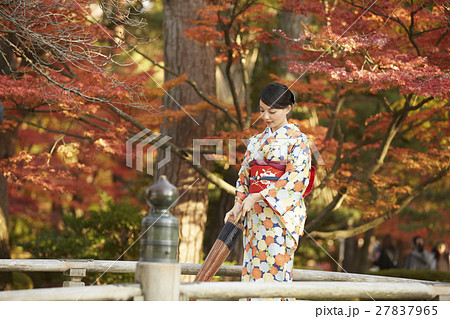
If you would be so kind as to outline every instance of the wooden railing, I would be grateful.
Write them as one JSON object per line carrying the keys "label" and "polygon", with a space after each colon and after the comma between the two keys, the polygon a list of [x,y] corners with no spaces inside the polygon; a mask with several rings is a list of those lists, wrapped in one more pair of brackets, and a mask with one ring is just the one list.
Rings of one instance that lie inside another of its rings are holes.
{"label": "wooden railing", "polygon": [[[281,297],[290,297],[299,299],[318,300],[346,300],[350,299],[385,300],[450,300],[450,284],[390,277],[309,270],[295,269],[293,275],[294,282],[288,283],[252,283],[230,282],[192,283],[180,283],[178,278],[164,278],[160,285],[170,282],[177,287],[175,300],[203,299],[226,300],[248,297],[262,298]],[[135,273],[138,261],[78,260],[15,259],[0,259],[0,273],[13,271],[30,272],[62,272],[67,275],[75,274],[76,280],[66,281],[65,287],[9,291],[0,292],[0,300],[148,300],[147,295],[148,285],[144,282],[132,284],[119,284],[96,286],[82,286],[80,275],[90,272],[101,273]],[[216,275],[223,276],[239,277],[241,273],[241,266],[223,265]],[[200,268],[201,264],[179,264],[182,275],[195,275]],[[160,296],[164,301],[171,297]],[[151,289],[157,289],[155,282]],[[158,266],[162,266],[155,263],[146,263]]]}
{"label": "wooden railing", "polygon": [[110,300],[114,301],[139,300],[143,300],[141,285],[136,283],[134,284],[113,284],[88,287],[69,287],[47,288],[43,288],[23,290],[4,291],[0,292],[0,300],[17,301],[103,301]]}

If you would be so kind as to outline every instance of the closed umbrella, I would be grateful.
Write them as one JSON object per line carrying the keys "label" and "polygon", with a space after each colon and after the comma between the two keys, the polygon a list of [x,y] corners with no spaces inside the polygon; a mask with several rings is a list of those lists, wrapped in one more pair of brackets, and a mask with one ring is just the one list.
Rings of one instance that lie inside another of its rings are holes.
{"label": "closed umbrella", "polygon": [[221,231],[218,237],[214,243],[211,249],[197,275],[194,281],[209,282],[213,277],[227,257],[234,246],[237,240],[243,232],[243,226],[239,222],[240,216],[233,221],[227,221]]}

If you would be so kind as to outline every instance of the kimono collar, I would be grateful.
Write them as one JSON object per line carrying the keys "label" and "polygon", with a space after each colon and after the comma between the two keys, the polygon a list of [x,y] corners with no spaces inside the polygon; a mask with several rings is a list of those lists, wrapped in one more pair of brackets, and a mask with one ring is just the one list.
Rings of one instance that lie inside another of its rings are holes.
{"label": "kimono collar", "polygon": [[299,130],[298,126],[295,124],[286,124],[278,129],[274,132],[272,132],[270,127],[268,125],[266,128],[264,132],[268,136],[275,136],[281,132],[282,132],[284,128],[285,130],[290,129],[295,129],[295,128]]}

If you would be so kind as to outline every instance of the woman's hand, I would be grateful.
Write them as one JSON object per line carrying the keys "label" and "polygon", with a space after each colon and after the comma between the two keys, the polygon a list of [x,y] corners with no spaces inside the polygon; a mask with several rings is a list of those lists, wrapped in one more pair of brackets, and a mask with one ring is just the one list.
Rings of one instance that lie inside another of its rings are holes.
{"label": "woman's hand", "polygon": [[235,202],[235,204],[233,208],[225,215],[224,222],[230,221],[234,221],[242,216],[244,216],[251,210],[252,210],[254,205],[259,201],[263,199],[263,196],[259,193],[255,193],[248,195],[241,204],[237,202]]}
{"label": "woman's hand", "polygon": [[242,215],[245,216],[248,212],[252,210],[255,204],[259,201],[263,199],[263,196],[259,193],[253,193],[251,194],[245,198],[242,204]]}
{"label": "woman's hand", "polygon": [[224,222],[230,221],[230,222],[234,221],[239,218],[240,218],[240,216],[242,205],[241,203],[235,202],[235,204],[231,210],[225,215]]}

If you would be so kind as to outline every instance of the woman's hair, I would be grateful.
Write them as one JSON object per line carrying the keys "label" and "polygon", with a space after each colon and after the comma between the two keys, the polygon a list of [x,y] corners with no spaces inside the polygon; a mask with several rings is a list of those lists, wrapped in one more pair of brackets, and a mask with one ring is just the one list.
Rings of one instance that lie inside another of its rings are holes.
{"label": "woman's hair", "polygon": [[[435,245],[432,250],[432,252],[437,260],[441,254],[440,255],[439,249],[438,249],[440,245],[442,245],[446,246],[446,244],[442,241],[438,241]],[[446,252],[444,251],[443,255],[445,256]]]}
{"label": "woman's hair", "polygon": [[291,105],[292,107],[295,102],[295,98],[293,93],[289,89],[287,86],[276,82],[272,82],[263,89],[260,95],[260,98],[263,103],[273,108],[279,109],[283,109]]}

